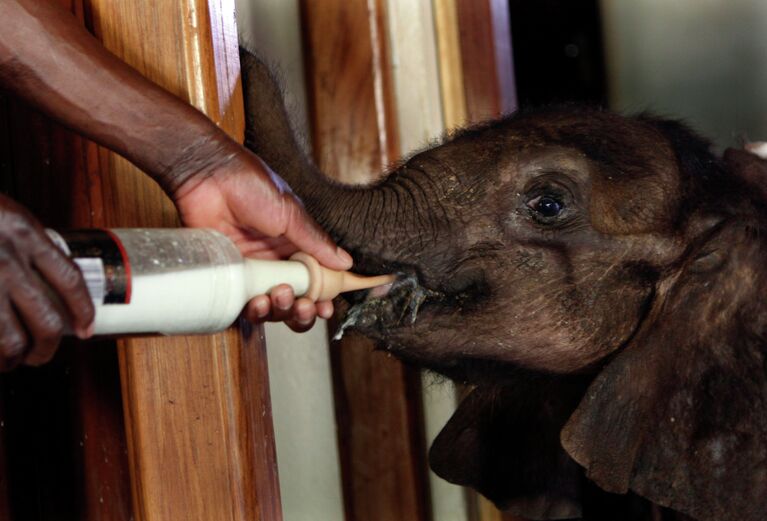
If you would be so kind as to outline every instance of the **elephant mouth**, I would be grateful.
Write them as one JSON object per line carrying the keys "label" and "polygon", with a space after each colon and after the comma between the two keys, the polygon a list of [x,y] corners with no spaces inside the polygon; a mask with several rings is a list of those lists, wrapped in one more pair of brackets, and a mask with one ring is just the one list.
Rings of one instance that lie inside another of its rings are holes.
{"label": "elephant mouth", "polygon": [[429,289],[420,284],[416,275],[400,275],[393,283],[364,291],[356,292],[349,298],[353,303],[346,312],[333,339],[340,340],[348,329],[353,329],[374,336],[382,335],[391,330],[400,327],[413,325],[416,321],[420,311],[427,302],[444,302],[446,295],[437,291]]}
{"label": "elephant mouth", "polygon": [[427,321],[439,315],[453,313],[458,309],[463,313],[469,313],[484,305],[493,294],[482,270],[467,270],[460,273],[452,272],[448,282],[436,289],[425,285],[414,271],[407,273],[400,273],[395,281],[388,285],[353,293],[345,297],[350,305],[344,315],[334,336],[334,340],[341,339],[347,330],[354,330],[372,338],[385,339],[397,330],[401,328],[414,326],[419,318]]}

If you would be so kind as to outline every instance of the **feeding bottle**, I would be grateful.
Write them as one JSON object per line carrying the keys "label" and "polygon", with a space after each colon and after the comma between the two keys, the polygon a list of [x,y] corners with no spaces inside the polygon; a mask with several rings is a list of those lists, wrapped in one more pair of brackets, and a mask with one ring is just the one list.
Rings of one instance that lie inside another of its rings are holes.
{"label": "feeding bottle", "polygon": [[60,232],[47,230],[54,242],[72,258],[82,271],[88,290],[96,308],[95,331],[96,335],[142,333],[185,334],[217,332],[233,324],[247,302],[256,295],[267,294],[277,285],[287,284],[292,287],[296,296],[305,296],[314,301],[331,299],[342,292],[382,285],[393,281],[393,276],[363,277],[351,273],[334,271],[323,267],[309,255],[298,253],[288,261],[272,261],[243,258],[238,249],[226,236],[213,230],[180,228],[174,229],[149,229],[138,228]]}

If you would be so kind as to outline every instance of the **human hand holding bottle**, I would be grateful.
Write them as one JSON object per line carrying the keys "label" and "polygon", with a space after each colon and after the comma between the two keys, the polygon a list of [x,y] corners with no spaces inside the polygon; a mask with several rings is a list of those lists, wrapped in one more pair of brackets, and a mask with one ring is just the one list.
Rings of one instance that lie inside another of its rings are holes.
{"label": "human hand holding bottle", "polygon": [[[351,257],[335,246],[306,213],[284,184],[261,160],[231,139],[203,114],[146,79],[106,50],[66,11],[50,3],[33,0],[0,0],[0,85],[73,130],[124,156],[157,181],[174,200],[186,226],[215,228],[229,236],[240,248],[244,255],[266,258],[284,257],[299,249],[311,254],[328,267],[336,269],[351,268]],[[245,315],[252,320],[284,320],[296,330],[309,329],[317,314],[327,318],[332,312],[332,304],[327,302],[316,305],[305,299],[295,300],[289,287],[277,287],[272,292],[271,297],[261,296],[251,300]]]}
{"label": "human hand holding bottle", "polygon": [[[237,245],[244,256],[265,259],[285,259],[297,251],[305,251],[331,270],[346,270],[351,268],[352,260],[348,253],[337,247],[308,215],[288,187],[260,158],[240,147],[235,147],[231,155],[218,152],[211,165],[198,170],[171,192],[184,224],[189,226],[213,228],[227,235]],[[333,303],[328,301],[314,303],[308,298],[295,298],[291,286],[281,285],[273,289],[269,296],[262,295],[252,299],[246,308],[245,315],[251,321],[284,321],[292,329],[300,332],[311,328],[317,316],[328,319],[333,315]]]}
{"label": "human hand holding bottle", "polygon": [[94,308],[79,269],[49,238],[40,224],[26,209],[7,197],[0,195],[0,371],[7,371],[20,364],[39,365],[49,361],[53,356],[64,333],[70,331],[82,338],[90,336],[94,313]]}

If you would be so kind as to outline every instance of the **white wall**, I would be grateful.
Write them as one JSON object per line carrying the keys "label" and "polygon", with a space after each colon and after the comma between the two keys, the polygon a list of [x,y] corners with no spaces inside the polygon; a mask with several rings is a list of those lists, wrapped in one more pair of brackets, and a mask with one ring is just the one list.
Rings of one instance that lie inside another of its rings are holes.
{"label": "white wall", "polygon": [[[344,519],[340,472],[326,324],[319,320],[317,325],[307,333],[295,334],[282,324],[267,324],[266,337],[272,405],[284,521],[335,521]],[[238,27],[241,41],[271,63],[279,66],[278,72],[286,89],[286,101],[295,127],[303,136],[307,136],[307,114],[301,46],[298,0],[236,0]]]}
{"label": "white wall", "polygon": [[721,146],[736,144],[741,136],[747,136],[752,140],[767,138],[767,2],[763,0],[602,0],[606,52],[611,104],[614,109],[633,111],[651,109],[662,114],[685,118],[702,133]]}

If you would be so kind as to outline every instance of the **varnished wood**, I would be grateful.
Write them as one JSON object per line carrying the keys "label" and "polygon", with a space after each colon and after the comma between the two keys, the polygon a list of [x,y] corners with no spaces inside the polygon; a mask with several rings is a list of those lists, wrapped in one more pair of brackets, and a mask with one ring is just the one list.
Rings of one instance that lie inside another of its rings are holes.
{"label": "varnished wood", "polygon": [[[281,519],[263,342],[260,332],[243,329],[212,337],[122,341],[123,386],[130,450],[130,481],[114,342],[62,349],[54,363],[38,370],[25,370],[3,377],[3,404],[14,403],[0,411],[3,447],[5,480],[0,482],[2,519],[160,520],[165,519]],[[0,133],[2,188],[32,209],[49,226],[61,228],[102,226],[173,225],[179,223],[172,205],[152,182],[123,160],[15,105],[1,119],[13,128]],[[230,2],[63,2],[115,52],[160,84],[194,103],[238,139],[242,134],[242,116],[233,10]]]}
{"label": "varnished wood", "polygon": [[[135,518],[140,521],[187,519],[224,520],[281,520],[264,346],[260,327],[248,332],[233,329],[218,335],[166,338],[156,337],[120,341],[120,362],[130,460]],[[175,2],[92,0],[90,14],[95,33],[111,51],[158,84],[196,106],[236,139],[243,138],[243,115],[233,3],[226,0],[187,0]],[[104,169],[105,221],[111,226],[173,226],[179,223],[172,203],[153,182],[125,160],[103,150],[99,159]]]}
{"label": "varnished wood", "polygon": [[439,57],[440,85],[445,128],[452,129],[465,125],[467,121],[467,112],[461,56],[461,47],[456,0],[433,0],[434,21]]}
{"label": "varnished wood", "polygon": [[513,77],[513,62],[511,50],[511,38],[508,3],[503,0],[456,0],[460,38],[464,85],[469,122],[475,122],[509,113],[516,109],[516,94]]}
{"label": "varnished wood", "polygon": [[[76,519],[92,521],[129,519],[132,515],[128,468],[115,341],[80,343],[67,338],[52,363],[37,369],[25,368],[0,376],[0,401],[4,402],[0,415],[0,443],[3,451],[0,490],[0,519],[17,521],[59,519]],[[103,205],[96,147],[32,111],[16,100],[0,97],[0,189],[26,206],[47,226],[61,228],[103,226]]]}
{"label": "varnished wood", "polygon": [[[384,1],[307,0],[302,3],[308,88],[315,155],[323,171],[345,182],[368,182],[399,154],[397,129],[389,62]],[[348,337],[331,347],[346,519],[360,521],[421,520],[429,517],[420,404],[420,384],[418,372],[409,370],[383,353],[373,352],[371,343],[359,338]]]}
{"label": "varnished wood", "polygon": [[440,102],[440,76],[434,24],[434,11],[430,2],[413,2],[409,0],[387,0],[387,28],[392,67],[391,76],[395,94],[394,105],[398,122],[399,139],[401,154],[407,155],[426,146],[442,135],[444,128],[442,104]]}
{"label": "varnished wood", "polygon": [[120,405],[121,396],[119,379],[116,374],[117,356],[113,340],[105,340],[76,346],[74,353],[74,362],[71,369],[75,388],[75,405],[79,415],[71,445],[76,457],[76,470],[82,481],[83,490],[82,519],[93,521],[108,521],[114,519],[129,519],[132,515],[132,504],[130,492],[130,473],[128,465],[127,444],[124,433],[123,411]]}
{"label": "varnished wood", "polygon": [[385,26],[384,0],[361,1],[325,0],[303,0],[302,5],[302,16],[305,33],[305,52],[312,135],[317,160],[327,173],[342,182],[351,183],[367,182],[387,164],[397,158],[399,151],[396,117],[393,108],[392,90]]}
{"label": "varnished wood", "polygon": [[[396,91],[396,105],[402,151],[408,155],[439,139],[445,131],[445,117],[465,118],[465,99],[461,81],[461,63],[457,38],[458,30],[454,3],[440,2],[412,2],[408,0],[388,0],[389,39],[393,66],[392,74]],[[456,405],[455,388],[451,382],[434,384],[432,374],[423,374],[423,421],[425,441],[429,446],[454,411]],[[432,515],[435,520],[461,521],[466,518],[467,506],[463,489],[448,483],[434,473],[429,471],[429,493]],[[455,36],[454,56],[449,56],[446,48],[439,49],[437,44],[450,46],[450,35]],[[445,75],[457,72],[458,83]],[[444,82],[446,78],[452,85],[446,92]],[[439,31],[447,34],[440,38]],[[452,16],[447,13],[452,8]],[[460,89],[454,89],[460,83]],[[445,61],[452,58],[452,63]]]}
{"label": "varnished wood", "polygon": [[[463,104],[466,108],[464,124],[475,124],[484,120],[513,112],[517,108],[516,90],[514,84],[512,50],[508,4],[498,0],[433,0],[449,13],[450,3],[455,10],[459,36],[460,58],[463,81]],[[500,512],[490,501],[468,488],[466,493],[469,516],[472,521],[524,521],[508,512]],[[459,112],[462,100],[443,96],[443,103],[453,103],[457,105],[454,111]],[[443,56],[449,67],[454,67],[455,56]],[[450,29],[443,27],[442,31],[450,34]],[[438,20],[438,31],[441,26]]]}

